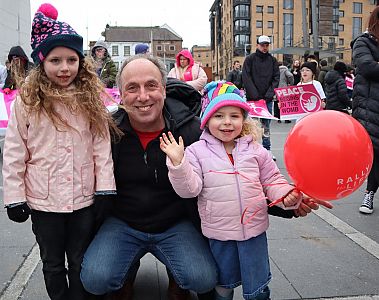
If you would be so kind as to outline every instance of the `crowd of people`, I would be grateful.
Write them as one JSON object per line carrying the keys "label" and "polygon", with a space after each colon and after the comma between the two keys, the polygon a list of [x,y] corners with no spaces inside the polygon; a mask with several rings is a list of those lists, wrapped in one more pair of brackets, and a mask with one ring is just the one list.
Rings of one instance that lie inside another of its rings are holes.
{"label": "crowd of people", "polygon": [[[169,279],[168,296],[170,300],[188,299],[190,290],[198,294],[198,299],[231,300],[236,286],[242,285],[244,299],[263,300],[271,298],[269,284],[271,279],[266,232],[270,215],[286,218],[304,217],[321,205],[331,209],[330,202],[309,198],[287,182],[275,163],[276,159],[271,152],[270,119],[250,119],[248,101],[264,100],[270,113],[273,113],[276,87],[313,84],[326,108],[353,115],[367,129],[374,146],[374,160],[360,212],[368,214],[373,213],[373,199],[379,185],[379,108],[377,74],[379,70],[379,6],[370,16],[368,30],[352,42],[354,69],[339,61],[329,68],[327,61],[318,62],[317,57],[310,55],[304,61],[294,60],[292,66],[286,66],[269,53],[270,37],[258,36],[256,51],[247,56],[242,65],[236,60],[225,80],[209,81],[204,70],[194,59],[190,51],[184,49],[177,54],[175,66],[168,72],[160,59],[152,55],[146,43],[135,46],[135,54],[125,60],[118,71],[108,52],[107,43],[96,41],[89,58],[84,56],[83,39],[68,23],[57,20],[58,11],[51,4],[43,4],[34,15],[31,37],[33,65],[21,47],[12,47],[8,55],[9,67],[0,68],[0,83],[4,93],[17,89],[18,94],[13,107],[6,134],[3,159],[4,203],[9,219],[21,223],[31,216],[32,230],[39,245],[47,294],[52,300],[117,299],[132,300],[134,282],[141,258],[149,252],[165,265]],[[117,111],[111,115],[104,107],[104,89],[118,87],[121,100]],[[248,223],[242,222],[241,207],[245,207],[255,215]],[[201,102],[200,116],[193,105]],[[267,202],[283,200],[268,208]]]}

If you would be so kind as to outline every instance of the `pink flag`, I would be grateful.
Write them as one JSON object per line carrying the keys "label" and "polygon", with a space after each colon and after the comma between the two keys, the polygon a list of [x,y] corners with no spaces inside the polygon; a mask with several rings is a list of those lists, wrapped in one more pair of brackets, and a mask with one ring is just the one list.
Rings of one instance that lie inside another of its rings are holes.
{"label": "pink flag", "polygon": [[249,116],[257,118],[266,119],[272,119],[277,120],[277,118],[275,117],[269,112],[267,107],[266,102],[264,99],[260,99],[262,100],[254,101],[247,101],[248,105],[252,108],[251,109],[249,112]]}

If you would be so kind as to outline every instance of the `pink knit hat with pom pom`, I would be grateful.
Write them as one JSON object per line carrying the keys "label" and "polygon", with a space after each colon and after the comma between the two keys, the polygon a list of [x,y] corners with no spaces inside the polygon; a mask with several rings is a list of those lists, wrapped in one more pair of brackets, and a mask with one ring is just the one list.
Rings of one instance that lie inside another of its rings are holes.
{"label": "pink knit hat with pom pom", "polygon": [[36,65],[41,64],[51,50],[56,47],[61,46],[69,48],[77,52],[80,57],[84,59],[83,48],[83,38],[79,35],[76,32],[68,23],[57,21],[58,11],[53,5],[46,3],[40,6],[35,15],[32,23],[31,44],[33,51],[31,55],[33,60]]}

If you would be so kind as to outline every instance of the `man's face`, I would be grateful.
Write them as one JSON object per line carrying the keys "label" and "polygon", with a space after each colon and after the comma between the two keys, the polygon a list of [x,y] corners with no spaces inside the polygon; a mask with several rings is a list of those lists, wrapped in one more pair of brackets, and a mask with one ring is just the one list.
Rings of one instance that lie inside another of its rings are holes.
{"label": "man's face", "polygon": [[97,47],[95,50],[95,54],[97,58],[101,59],[104,58],[106,50],[105,48],[101,47]]}
{"label": "man's face", "polygon": [[258,50],[264,53],[267,53],[269,50],[269,45],[271,44],[267,43],[260,43],[262,44],[258,44],[257,49],[258,47]]}
{"label": "man's face", "polygon": [[237,62],[234,64],[234,68],[235,70],[239,70],[240,68],[240,64],[241,63]]}
{"label": "man's face", "polygon": [[164,126],[164,121],[162,113],[164,102],[166,95],[165,88],[162,83],[162,76],[158,68],[151,62],[143,57],[132,61],[125,66],[121,74],[121,91],[120,91],[123,104],[126,106],[132,127],[138,131],[147,132],[160,131]]}

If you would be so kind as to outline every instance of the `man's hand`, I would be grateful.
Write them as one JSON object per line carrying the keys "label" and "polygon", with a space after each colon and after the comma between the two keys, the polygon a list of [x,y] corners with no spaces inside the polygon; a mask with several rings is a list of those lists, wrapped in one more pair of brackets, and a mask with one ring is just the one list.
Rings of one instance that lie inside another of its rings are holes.
{"label": "man's hand", "polygon": [[310,213],[311,213],[312,210],[316,210],[319,208],[319,204],[325,207],[330,209],[334,207],[333,206],[330,202],[311,198],[305,197],[303,197],[303,199],[298,209],[294,210],[294,213],[296,217],[303,217]]}
{"label": "man's hand", "polygon": [[169,157],[171,161],[174,166],[178,166],[181,163],[184,156],[184,143],[182,137],[179,137],[179,145],[176,141],[171,132],[168,132],[168,137],[164,132],[160,138],[160,147],[163,152]]}

